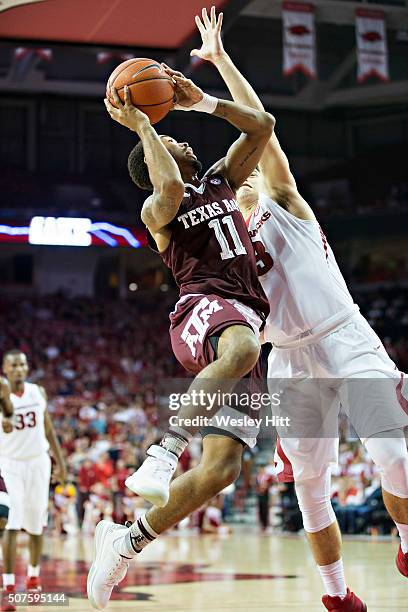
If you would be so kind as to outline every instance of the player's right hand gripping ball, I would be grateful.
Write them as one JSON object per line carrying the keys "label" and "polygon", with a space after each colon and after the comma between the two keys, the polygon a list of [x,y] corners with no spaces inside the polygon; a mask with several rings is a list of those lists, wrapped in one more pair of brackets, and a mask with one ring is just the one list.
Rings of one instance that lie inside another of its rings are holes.
{"label": "player's right hand gripping ball", "polygon": [[117,66],[110,76],[107,83],[106,96],[112,105],[116,106],[115,101],[112,95],[111,88],[115,88],[120,98],[124,103],[124,88],[126,84],[129,88],[132,104],[145,113],[149,118],[151,124],[155,124],[165,117],[175,104],[175,86],[171,77],[166,73],[161,64],[153,60],[145,58],[134,58],[123,62]]}

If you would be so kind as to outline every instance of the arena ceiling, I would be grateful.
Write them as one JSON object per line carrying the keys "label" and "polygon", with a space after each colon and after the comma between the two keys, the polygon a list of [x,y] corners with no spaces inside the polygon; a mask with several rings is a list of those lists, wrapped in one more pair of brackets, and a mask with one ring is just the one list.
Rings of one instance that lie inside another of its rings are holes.
{"label": "arena ceiling", "polygon": [[[5,93],[44,93],[98,97],[104,94],[106,79],[125,51],[137,57],[148,55],[180,69],[188,74],[195,73],[210,93],[222,97],[228,95],[205,65],[192,65],[189,51],[200,43],[193,16],[200,12],[203,4],[209,9],[213,4],[225,13],[223,32],[227,43],[238,63],[256,82],[264,104],[269,108],[315,110],[330,108],[393,104],[399,106],[408,102],[407,52],[408,38],[408,0],[386,0],[372,4],[386,11],[392,82],[386,84],[373,82],[362,87],[356,84],[355,11],[362,3],[351,0],[314,0],[318,30],[319,78],[311,81],[299,78],[288,79],[282,75],[282,0],[0,0],[0,74],[0,92]],[[110,60],[99,62],[97,54],[107,49],[112,52]],[[50,53],[53,59],[48,62],[41,53]]]}
{"label": "arena ceiling", "polygon": [[200,0],[4,0],[0,2],[0,38],[45,41],[54,41],[109,45],[177,49],[190,37],[195,30],[194,16],[205,6],[209,7],[215,5],[218,11],[228,3],[224,0],[214,0],[207,2]]}

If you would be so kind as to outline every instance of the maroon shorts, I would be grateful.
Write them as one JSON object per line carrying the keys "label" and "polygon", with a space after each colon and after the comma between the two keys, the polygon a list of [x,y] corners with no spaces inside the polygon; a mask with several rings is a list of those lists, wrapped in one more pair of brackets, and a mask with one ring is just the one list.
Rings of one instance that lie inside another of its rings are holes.
{"label": "maroon shorts", "polygon": [[192,295],[181,298],[177,303],[175,309],[170,315],[170,337],[173,351],[176,357],[183,367],[195,375],[215,359],[215,351],[208,338],[219,335],[225,329],[234,325],[244,325],[249,327],[257,333],[262,322],[259,316],[250,308],[234,300],[227,300],[216,295]]}
{"label": "maroon shorts", "polygon": [[8,518],[9,510],[9,498],[4,480],[0,474],[0,517],[1,519],[6,518]]}
{"label": "maroon shorts", "polygon": [[3,478],[0,473],[0,492],[7,493],[7,489]]}

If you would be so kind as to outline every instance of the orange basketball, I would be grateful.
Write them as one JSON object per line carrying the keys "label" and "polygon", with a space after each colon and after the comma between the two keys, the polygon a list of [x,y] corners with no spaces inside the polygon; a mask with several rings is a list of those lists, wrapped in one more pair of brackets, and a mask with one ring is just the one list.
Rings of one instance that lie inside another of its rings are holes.
{"label": "orange basketball", "polygon": [[151,124],[155,124],[166,116],[173,106],[175,101],[174,90],[174,84],[172,80],[165,72],[159,63],[154,60],[146,58],[135,58],[123,62],[117,66],[110,76],[107,84],[106,95],[110,102],[115,105],[111,90],[112,87],[117,89],[120,99],[124,102],[124,85],[129,87],[132,103],[142,111],[147,114],[150,120]]}

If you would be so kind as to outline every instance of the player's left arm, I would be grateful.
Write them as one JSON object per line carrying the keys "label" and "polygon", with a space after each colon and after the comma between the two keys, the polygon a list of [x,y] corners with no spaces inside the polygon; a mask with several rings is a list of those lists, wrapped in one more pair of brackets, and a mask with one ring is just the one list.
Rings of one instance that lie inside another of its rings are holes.
{"label": "player's left arm", "polygon": [[[202,38],[202,48],[194,49],[191,54],[211,62],[218,70],[229,90],[235,102],[246,105],[258,111],[264,111],[263,104],[251,85],[240,72],[224,49],[221,37],[221,30],[223,17],[221,12],[216,18],[215,7],[211,8],[210,19],[205,8],[202,12],[202,19],[196,15],[196,23]],[[276,197],[276,190],[286,190],[299,197],[295,179],[290,169],[288,159],[281,147],[274,130],[265,146],[259,164],[263,181],[263,190],[272,197]]]}
{"label": "player's left arm", "polygon": [[[225,157],[217,166],[216,171],[227,179],[233,189],[237,190],[253,171],[259,162],[265,147],[271,137],[276,120],[269,113],[227,100],[220,100],[207,95],[189,79],[179,72],[174,70],[163,64],[163,66],[175,83],[175,90],[177,98],[176,110],[196,110],[209,113],[215,116],[225,119],[240,131],[241,135],[228,151]],[[210,109],[206,104],[210,104]]]}
{"label": "player's left arm", "polygon": [[5,433],[11,433],[13,429],[14,408],[10,398],[10,388],[7,379],[0,377],[0,408],[3,416],[2,421],[2,428]]}
{"label": "player's left arm", "polygon": [[[51,450],[57,464],[58,473],[56,476],[57,480],[63,485],[65,484],[67,477],[67,470],[61,447],[52,422],[52,421],[47,408],[44,414],[44,420],[45,432],[47,440],[50,445]],[[47,401],[47,395],[45,389],[41,386],[39,386],[40,391],[46,401]]]}
{"label": "player's left arm", "polygon": [[12,418],[14,414],[14,410],[13,405],[10,398],[10,388],[7,379],[0,377],[0,406],[3,416],[7,418]]}
{"label": "player's left arm", "polygon": [[216,171],[221,174],[227,179],[232,189],[237,190],[256,168],[262,157],[265,148],[272,135],[275,123],[274,118],[268,113],[255,111],[246,106],[228,101],[220,100],[215,111],[214,115],[225,119],[243,133],[232,145]]}

